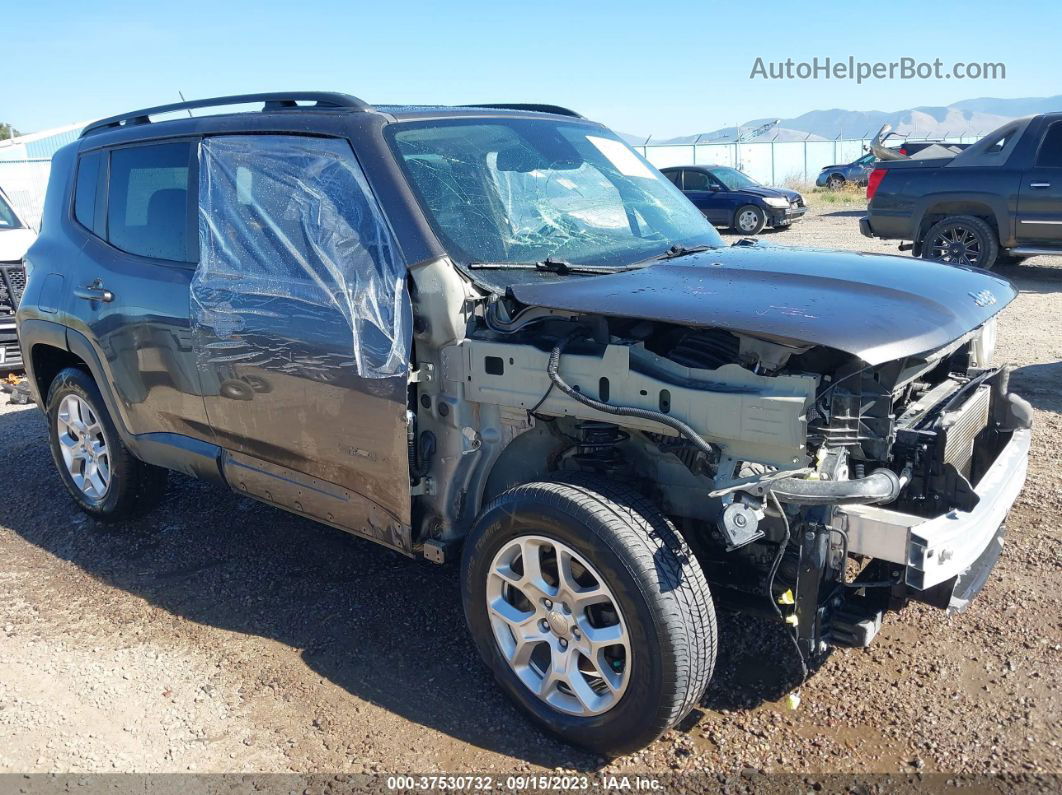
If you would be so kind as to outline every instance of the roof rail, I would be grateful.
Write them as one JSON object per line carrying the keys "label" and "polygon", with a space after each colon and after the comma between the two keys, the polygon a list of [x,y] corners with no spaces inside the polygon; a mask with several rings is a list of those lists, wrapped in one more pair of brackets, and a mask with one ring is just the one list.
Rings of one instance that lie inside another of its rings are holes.
{"label": "roof rail", "polygon": [[84,128],[80,137],[105,129],[149,123],[151,116],[178,111],[243,104],[264,103],[262,110],[266,111],[297,107],[299,101],[316,103],[310,107],[326,109],[344,109],[366,112],[374,108],[357,97],[335,92],[294,91],[236,95],[180,102],[135,111],[106,118],[93,122]]}
{"label": "roof rail", "polygon": [[462,105],[458,107],[512,110],[545,113],[568,116],[578,118],[585,118],[580,114],[567,108],[555,105],[530,103],[479,103],[468,105]]}

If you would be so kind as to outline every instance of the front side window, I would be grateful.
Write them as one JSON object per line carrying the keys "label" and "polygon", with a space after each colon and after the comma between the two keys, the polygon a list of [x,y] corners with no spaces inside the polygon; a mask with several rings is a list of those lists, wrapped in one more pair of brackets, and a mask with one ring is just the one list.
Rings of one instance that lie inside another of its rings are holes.
{"label": "front side window", "polygon": [[726,190],[734,191],[752,187],[761,187],[759,183],[744,173],[732,168],[726,167],[722,167],[713,170],[712,175],[723,185]]}
{"label": "front side window", "polygon": [[17,229],[23,227],[15,214],[13,209],[8,203],[3,195],[0,195],[0,229]]}
{"label": "front side window", "polygon": [[189,178],[193,144],[182,142],[140,146],[118,149],[111,151],[107,221],[108,240],[114,246],[129,253],[151,258],[182,262],[195,262],[194,242],[188,232]]}
{"label": "front side window", "polygon": [[[431,223],[452,257],[464,264],[528,264],[552,259],[578,264],[621,266],[640,262],[664,252],[673,245],[721,245],[721,239],[699,211],[670,182],[609,131],[585,124],[514,118],[499,120],[468,119],[393,124],[392,143]],[[509,271],[516,280],[520,271]]]}

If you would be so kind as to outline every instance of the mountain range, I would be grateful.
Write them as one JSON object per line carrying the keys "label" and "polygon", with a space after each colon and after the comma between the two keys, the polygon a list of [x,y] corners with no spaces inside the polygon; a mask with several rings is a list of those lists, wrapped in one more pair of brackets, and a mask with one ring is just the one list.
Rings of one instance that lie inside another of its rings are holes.
{"label": "mountain range", "polygon": [[[887,122],[899,133],[916,138],[985,134],[1011,119],[1023,116],[1062,110],[1062,95],[1046,97],[1003,99],[983,98],[964,100],[945,106],[923,106],[894,111],[855,111],[840,109],[814,110],[792,118],[778,120],[778,125],[764,133],[745,140],[818,140],[839,138],[860,138],[872,136]],[[749,132],[774,119],[762,118],[751,120],[737,128],[730,127],[663,140],[653,139],[653,144],[689,144],[700,138],[701,143],[733,141],[740,132]],[[632,142],[643,143],[645,137],[627,136]]]}

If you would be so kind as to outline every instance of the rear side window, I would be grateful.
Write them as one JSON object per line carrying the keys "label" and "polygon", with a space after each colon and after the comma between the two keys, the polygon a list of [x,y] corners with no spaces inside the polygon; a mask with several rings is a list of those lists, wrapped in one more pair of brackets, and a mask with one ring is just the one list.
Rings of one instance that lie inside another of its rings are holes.
{"label": "rear side window", "polygon": [[681,189],[681,171],[667,171],[663,172],[665,177],[678,187]]}
{"label": "rear side window", "polygon": [[189,185],[192,144],[181,142],[116,149],[111,152],[107,220],[108,240],[114,246],[129,253],[164,260],[191,262],[196,260],[194,235],[189,235]]}
{"label": "rear side window", "polygon": [[1054,122],[1048,129],[1040,145],[1036,163],[1037,167],[1062,168],[1062,122]]}
{"label": "rear side window", "polygon": [[78,164],[74,208],[75,217],[80,224],[97,235],[102,237],[104,233],[103,213],[104,209],[104,183],[101,177],[105,154],[104,152],[93,152],[81,157]]}

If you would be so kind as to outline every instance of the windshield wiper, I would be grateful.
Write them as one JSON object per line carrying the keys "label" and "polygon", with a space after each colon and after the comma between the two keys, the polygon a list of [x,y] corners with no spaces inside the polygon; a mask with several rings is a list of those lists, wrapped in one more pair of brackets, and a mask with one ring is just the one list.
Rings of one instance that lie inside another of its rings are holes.
{"label": "windshield wiper", "polygon": [[629,266],[602,266],[575,264],[548,256],[545,260],[531,263],[497,263],[477,262],[471,263],[468,267],[474,270],[530,270],[565,275],[573,273],[580,274],[609,274],[628,270]]}
{"label": "windshield wiper", "polygon": [[688,247],[676,244],[672,246],[665,252],[656,258],[660,260],[668,260],[706,251],[712,248],[711,246],[703,245],[692,246]]}

